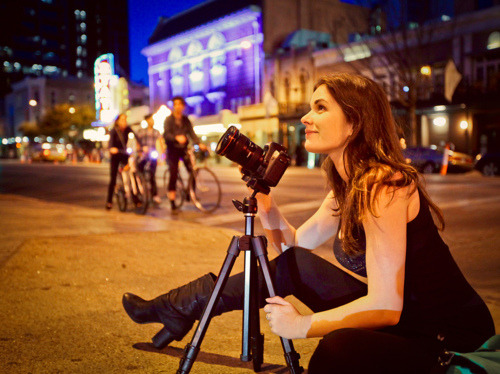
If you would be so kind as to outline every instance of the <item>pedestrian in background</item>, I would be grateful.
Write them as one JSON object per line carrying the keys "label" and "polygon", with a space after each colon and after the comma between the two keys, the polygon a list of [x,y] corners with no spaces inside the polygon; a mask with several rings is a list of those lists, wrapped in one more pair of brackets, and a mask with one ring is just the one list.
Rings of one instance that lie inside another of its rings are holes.
{"label": "pedestrian in background", "polygon": [[184,112],[186,107],[185,100],[180,96],[176,96],[172,99],[173,105],[172,114],[165,119],[164,126],[164,137],[167,149],[166,153],[166,157],[170,173],[167,195],[170,203],[173,214],[178,210],[175,205],[176,189],[175,187],[177,182],[179,162],[181,159],[190,173],[193,169],[187,152],[190,139],[194,144],[198,144],[202,150],[207,150],[195,133],[191,122]]}
{"label": "pedestrian in background", "polygon": [[158,194],[156,179],[157,160],[158,156],[164,152],[163,139],[159,131],[154,128],[154,123],[153,114],[151,113],[143,117],[147,124],[147,128],[142,128],[136,133],[141,145],[140,150],[141,156],[138,165],[139,170],[143,173],[146,163],[149,162],[149,170],[151,189],[151,194],[155,203],[160,204],[161,200]]}
{"label": "pedestrian in background", "polygon": [[[110,181],[108,187],[107,201],[105,207],[109,211],[112,207],[112,200],[114,193],[119,166],[121,164],[127,165],[129,156],[127,152],[127,147],[128,137],[130,133],[133,133],[136,138],[134,131],[127,125],[127,115],[123,113],[118,115],[110,132],[109,147],[109,152],[111,156],[110,161]],[[136,196],[132,196],[133,200]],[[133,202],[137,204],[137,201]]]}

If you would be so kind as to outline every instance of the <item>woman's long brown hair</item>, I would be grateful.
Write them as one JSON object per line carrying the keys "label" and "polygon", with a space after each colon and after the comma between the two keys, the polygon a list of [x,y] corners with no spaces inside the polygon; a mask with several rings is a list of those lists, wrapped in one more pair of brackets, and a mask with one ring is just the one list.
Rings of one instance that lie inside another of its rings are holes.
{"label": "woman's long brown hair", "polygon": [[413,185],[411,192],[418,188],[438,219],[440,229],[444,229],[444,220],[441,211],[431,200],[426,192],[419,174],[404,158],[397,133],[397,128],[385,93],[380,86],[370,79],[362,76],[346,73],[325,75],[315,84],[315,89],[322,85],[326,86],[329,92],[340,106],[347,120],[352,126],[352,133],[347,140],[343,160],[349,182],[347,183],[341,178],[332,160],[328,157],[323,164],[323,168],[326,172],[329,183],[339,207],[333,213],[341,216],[341,231],[343,235],[343,250],[349,254],[359,254],[365,252],[364,236],[362,228],[363,216],[368,212],[373,215],[377,215],[375,207],[377,197],[383,187],[389,187],[393,192],[397,189]]}

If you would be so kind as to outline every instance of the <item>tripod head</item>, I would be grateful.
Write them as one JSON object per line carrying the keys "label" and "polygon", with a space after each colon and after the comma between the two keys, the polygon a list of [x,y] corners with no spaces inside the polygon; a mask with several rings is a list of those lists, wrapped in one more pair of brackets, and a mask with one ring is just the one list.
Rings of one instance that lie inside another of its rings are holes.
{"label": "tripod head", "polygon": [[258,206],[257,201],[255,197],[257,191],[253,191],[255,192],[249,197],[245,197],[243,201],[243,202],[234,199],[232,200],[233,204],[237,210],[241,212],[245,215],[256,215],[258,210]]}

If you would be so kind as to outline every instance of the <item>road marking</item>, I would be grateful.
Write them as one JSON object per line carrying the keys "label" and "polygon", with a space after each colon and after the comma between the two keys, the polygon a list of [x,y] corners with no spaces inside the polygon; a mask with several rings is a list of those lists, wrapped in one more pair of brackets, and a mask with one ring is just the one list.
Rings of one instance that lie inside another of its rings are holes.
{"label": "road marking", "polygon": [[[448,209],[452,208],[499,202],[500,200],[500,196],[494,196],[496,197],[491,197],[468,199],[468,198],[452,201],[437,203],[438,207],[442,209]],[[220,225],[239,221],[244,219],[243,213],[238,212],[234,212],[221,215],[215,215],[211,217],[204,217],[195,220],[198,222],[210,226]],[[323,200],[313,200],[309,201],[286,204],[279,207],[282,214],[289,214],[304,211],[318,209]]]}
{"label": "road marking", "polygon": [[441,203],[437,203],[438,207],[442,209],[446,209],[459,207],[470,206],[478,204],[484,204],[488,203],[499,202],[500,200],[500,196],[492,196],[494,197],[475,198],[471,199],[467,199],[467,198],[451,201]]}
{"label": "road marking", "polygon": [[[197,221],[203,224],[212,226],[213,225],[217,225],[235,222],[245,219],[241,212],[234,212],[221,215],[216,215],[212,217],[206,218],[201,218]],[[324,200],[314,200],[312,201],[308,201],[288,204],[280,206],[280,210],[283,214],[287,214],[302,211],[320,208],[319,207]]]}

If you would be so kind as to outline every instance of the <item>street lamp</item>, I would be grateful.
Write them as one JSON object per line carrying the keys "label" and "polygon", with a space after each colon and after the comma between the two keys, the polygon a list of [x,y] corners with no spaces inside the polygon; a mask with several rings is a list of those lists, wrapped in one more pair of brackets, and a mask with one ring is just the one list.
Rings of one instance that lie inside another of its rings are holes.
{"label": "street lamp", "polygon": [[29,105],[33,107],[37,106],[37,101],[33,99],[32,98],[29,102]]}
{"label": "street lamp", "polygon": [[73,107],[69,107],[69,110],[68,108],[69,113],[74,114],[75,112],[75,108]]}
{"label": "street lamp", "polygon": [[420,70],[421,74],[425,76],[430,76],[431,74],[431,67],[427,65],[426,66],[422,66]]}
{"label": "street lamp", "polygon": [[469,125],[468,121],[464,120],[463,119],[460,123],[460,128],[464,130],[465,130],[465,139],[467,152],[471,151],[469,149],[470,146],[469,143],[469,130],[468,132]]}

